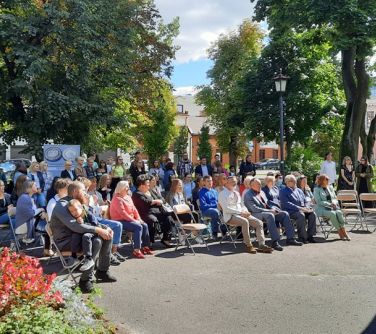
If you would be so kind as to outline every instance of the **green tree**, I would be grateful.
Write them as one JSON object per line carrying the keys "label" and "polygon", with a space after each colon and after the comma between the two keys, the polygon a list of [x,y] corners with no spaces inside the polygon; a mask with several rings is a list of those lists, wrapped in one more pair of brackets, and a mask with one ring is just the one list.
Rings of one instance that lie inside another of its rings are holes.
{"label": "green tree", "polygon": [[[135,124],[131,121],[139,119],[138,111],[147,109],[149,104],[153,105],[152,97],[156,82],[171,74],[171,63],[176,49],[172,44],[178,28],[178,21],[164,25],[152,0],[54,0],[48,1],[20,0],[0,1],[0,107],[2,111],[0,115],[0,124],[7,123],[11,126],[0,135],[8,144],[18,138],[24,138],[35,152],[49,139],[59,143],[79,143],[90,146],[91,141],[96,139],[94,130],[109,131],[115,126],[115,133],[121,129],[124,133]],[[126,109],[122,108],[123,103],[130,104]],[[127,114],[122,119],[119,114]]]}
{"label": "green tree", "polygon": [[198,154],[199,158],[206,157],[209,161],[211,160],[212,150],[211,145],[209,141],[210,137],[209,130],[210,130],[208,126],[204,125],[203,125],[200,131],[199,141],[198,146]]}
{"label": "green tree", "polygon": [[245,75],[250,72],[261,51],[263,34],[258,25],[247,20],[240,25],[238,30],[227,35],[221,35],[211,48],[208,50],[209,58],[214,61],[213,68],[209,70],[207,74],[210,81],[209,85],[201,87],[201,91],[197,95],[197,102],[205,106],[205,111],[209,118],[209,122],[215,127],[219,146],[223,152],[229,152],[230,158],[230,164],[237,165],[237,157],[244,151],[245,145],[245,133],[243,121],[245,112],[243,103],[244,87],[241,83]]}
{"label": "green tree", "polygon": [[[290,160],[291,150],[294,142],[304,144],[311,138],[314,132],[320,127],[322,118],[334,108],[342,112],[344,98],[339,81],[338,67],[331,54],[332,46],[321,31],[315,32],[295,33],[291,31],[287,31],[278,38],[273,38],[263,50],[257,65],[257,70],[249,72],[244,83],[246,92],[244,102],[244,108],[249,111],[245,114],[246,127],[251,135],[269,141],[279,139],[280,131],[280,123],[278,97],[273,79],[280,69],[290,77],[284,97],[286,104],[285,108],[284,127],[285,138],[287,149],[287,160]],[[319,46],[312,42],[320,41]]]}
{"label": "green tree", "polygon": [[146,123],[135,128],[138,133],[139,141],[143,143],[145,151],[148,154],[150,166],[154,160],[159,159],[166,153],[177,133],[177,129],[175,125],[176,109],[177,109],[171,88],[166,82],[160,82],[159,87],[155,92],[154,102],[155,102],[153,107],[146,110],[147,118]]}
{"label": "green tree", "polygon": [[187,150],[188,143],[188,139],[189,131],[187,126],[181,126],[179,129],[179,133],[177,137],[176,137],[173,145],[174,147],[174,152],[177,157],[178,161],[179,161],[182,156]]}
{"label": "green tree", "polygon": [[332,1],[322,0],[313,1],[309,0],[286,1],[274,0],[258,0],[256,7],[256,20],[261,21],[266,19],[276,39],[287,30],[292,28],[297,32],[316,31],[324,28],[335,48],[333,54],[340,51],[342,59],[341,63],[342,81],[347,103],[346,108],[345,125],[341,145],[341,158],[346,155],[351,156],[353,160],[357,159],[359,139],[362,145],[364,154],[371,158],[375,141],[376,127],[376,118],[372,120],[370,131],[366,134],[365,127],[366,101],[369,89],[369,76],[367,69],[369,58],[373,53],[376,40],[376,2],[372,0],[357,1],[351,0]]}

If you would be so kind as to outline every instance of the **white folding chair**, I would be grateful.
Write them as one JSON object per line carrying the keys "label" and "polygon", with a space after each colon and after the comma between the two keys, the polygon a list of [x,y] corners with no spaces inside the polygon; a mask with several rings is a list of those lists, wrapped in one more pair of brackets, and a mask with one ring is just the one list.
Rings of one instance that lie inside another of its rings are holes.
{"label": "white folding chair", "polygon": [[76,285],[78,284],[77,279],[78,278],[73,275],[74,270],[80,266],[84,260],[84,258],[80,259],[82,260],[72,261],[71,263],[67,260],[68,258],[73,259],[70,257],[66,258],[57,246],[57,245],[54,240],[53,233],[51,227],[49,223],[47,223],[46,227],[46,231],[48,235],[50,238],[51,246],[55,248],[57,254],[63,267],[63,269],[56,275],[58,276],[62,274],[66,271],[67,271],[67,275],[65,279],[69,277],[71,277]]}
{"label": "white folding chair", "polygon": [[[200,200],[198,199],[196,203],[197,203],[197,206],[199,210],[198,212],[200,220],[205,224],[205,225],[210,226],[211,220],[211,218],[209,217],[205,217],[202,213],[200,205]],[[210,231],[210,235],[212,238],[212,234],[211,227],[207,229]]]}
{"label": "white folding chair", "polygon": [[[368,225],[371,224],[376,225],[376,214],[376,209],[374,205],[376,202],[376,193],[363,193],[359,195],[361,207],[363,215],[363,219],[368,231]],[[364,206],[364,203],[372,203],[372,207],[368,208]],[[373,231],[375,231],[376,230],[376,226],[375,227]]]}
{"label": "white folding chair", "polygon": [[342,195],[342,194],[346,195],[347,194],[351,194],[355,195],[355,201],[350,201],[346,202],[346,200],[343,204],[343,206],[346,208],[356,208],[360,209],[360,206],[358,194],[357,190],[339,190],[337,194]]}
{"label": "white folding chair", "polygon": [[[235,249],[236,247],[236,242],[237,238],[240,234],[241,233],[237,234],[236,232],[238,227],[238,225],[233,225],[229,224],[224,221],[223,211],[220,205],[218,203],[218,208],[220,212],[220,225],[220,229],[222,232],[222,237],[220,241],[220,245],[228,236]],[[235,238],[231,235],[234,233],[235,230]],[[224,230],[227,233],[223,233]],[[223,225],[223,228],[221,228],[222,227]]]}
{"label": "white folding chair", "polygon": [[[205,239],[204,240],[203,232],[207,229],[207,225],[196,222],[190,207],[186,204],[181,204],[173,206],[173,208],[176,218],[175,224],[178,234],[176,250],[178,249],[178,247],[183,245],[186,243],[191,250],[194,255],[195,252],[192,246],[192,242],[197,242],[198,237],[202,239],[207,249],[209,249]],[[183,214],[190,214],[192,223],[183,224],[178,216]]]}
{"label": "white folding chair", "polygon": [[337,199],[340,204],[341,210],[343,214],[345,222],[351,226],[352,224],[351,232],[359,225],[358,230],[360,229],[364,230],[362,212],[360,207],[358,203],[358,198],[357,194],[348,192],[339,192],[337,195]]}

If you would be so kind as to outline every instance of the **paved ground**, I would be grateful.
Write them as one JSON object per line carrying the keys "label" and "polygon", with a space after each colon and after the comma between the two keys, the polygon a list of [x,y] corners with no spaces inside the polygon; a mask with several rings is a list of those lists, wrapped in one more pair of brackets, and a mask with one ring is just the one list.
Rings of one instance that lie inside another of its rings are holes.
{"label": "paved ground", "polygon": [[[353,240],[349,242],[337,241],[334,234],[329,238],[330,242],[305,245],[301,247],[287,247],[280,253],[250,255],[242,252],[242,244],[235,250],[231,244],[211,244],[209,251],[197,245],[198,253],[195,257],[188,252],[176,252],[172,250],[157,251],[155,256],[142,260],[130,259],[118,267],[111,267],[118,279],[118,283],[100,285],[104,295],[99,302],[106,310],[108,317],[115,322],[120,323],[125,332],[158,334],[179,333],[234,333],[238,334],[249,333],[376,333],[376,324],[372,322],[376,313],[376,234],[366,234],[350,233]],[[129,250],[126,246],[122,251],[129,255]]]}

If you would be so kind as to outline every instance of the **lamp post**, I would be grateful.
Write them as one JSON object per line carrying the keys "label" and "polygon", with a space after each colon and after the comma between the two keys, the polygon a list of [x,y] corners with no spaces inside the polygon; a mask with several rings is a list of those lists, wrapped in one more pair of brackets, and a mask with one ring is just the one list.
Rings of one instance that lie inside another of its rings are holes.
{"label": "lamp post", "polygon": [[284,175],[284,116],[283,95],[286,91],[287,78],[288,79],[290,78],[289,77],[282,74],[282,69],[280,69],[280,73],[275,77],[273,78],[275,83],[276,90],[279,94],[279,98],[280,120],[280,154],[281,158],[280,163],[280,170],[282,175]]}

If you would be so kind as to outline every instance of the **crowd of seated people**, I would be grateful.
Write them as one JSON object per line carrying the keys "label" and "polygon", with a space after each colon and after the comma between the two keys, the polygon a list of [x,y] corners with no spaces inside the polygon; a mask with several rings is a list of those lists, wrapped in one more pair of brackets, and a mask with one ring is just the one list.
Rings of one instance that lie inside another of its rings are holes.
{"label": "crowd of seated people", "polygon": [[[89,158],[77,157],[74,162],[67,160],[59,177],[52,178],[46,162],[33,162],[28,171],[24,165],[17,166],[12,194],[4,192],[5,181],[0,180],[0,223],[12,222],[16,228],[25,224],[28,230],[22,241],[26,244],[33,242],[37,233],[45,231],[45,224],[49,222],[58,247],[71,252],[74,259],[81,250],[85,260],[81,268],[83,273],[80,280],[80,286],[83,291],[91,291],[94,274],[98,280],[111,282],[117,280],[109,273],[109,265],[118,266],[126,259],[119,252],[123,232],[131,232],[133,243],[133,257],[143,259],[148,255],[152,255],[157,233],[161,235],[161,242],[166,248],[175,247],[172,238],[175,220],[173,207],[182,204],[189,206],[193,214],[179,214],[179,220],[184,223],[198,222],[208,221],[208,235],[215,241],[227,234],[226,225],[237,227],[248,253],[270,253],[274,250],[282,252],[281,238],[282,230],[286,236],[286,245],[297,246],[315,242],[317,217],[326,217],[338,232],[341,240],[351,240],[344,227],[345,221],[329,178],[324,174],[318,175],[314,191],[310,188],[304,175],[288,175],[284,177],[278,172],[269,174],[261,181],[249,154],[237,173],[232,165],[228,172],[223,166],[218,155],[212,165],[204,156],[195,168],[185,153],[177,166],[168,159],[162,162],[156,160],[147,173],[142,156],[138,151],[128,171],[121,156],[97,162],[95,154]],[[53,252],[47,235],[45,235],[44,255],[52,256]],[[250,228],[255,230],[258,247],[251,245]],[[271,246],[265,244],[266,234],[271,238]],[[16,213],[10,217],[9,213],[14,207]],[[94,263],[97,259],[98,263],[94,272]],[[298,229],[296,239],[294,225]]]}

